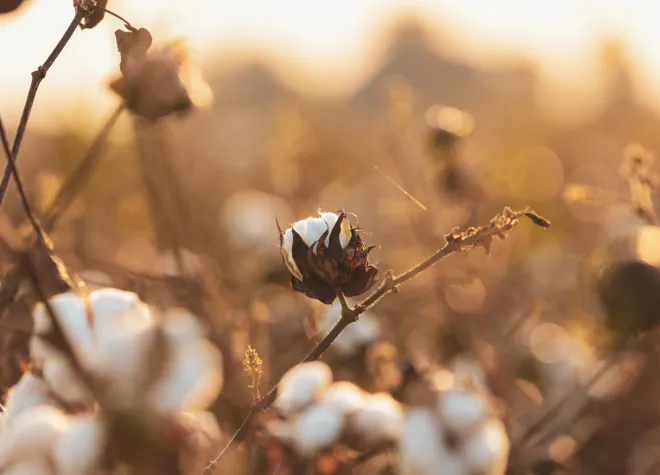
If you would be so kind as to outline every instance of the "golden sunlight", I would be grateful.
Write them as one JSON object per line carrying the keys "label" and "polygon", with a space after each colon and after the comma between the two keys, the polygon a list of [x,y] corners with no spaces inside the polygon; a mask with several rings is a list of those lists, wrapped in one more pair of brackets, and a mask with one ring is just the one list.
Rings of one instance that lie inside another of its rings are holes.
{"label": "golden sunlight", "polygon": [[[622,38],[635,65],[637,86],[651,104],[660,108],[660,94],[651,86],[660,73],[660,31],[652,21],[660,16],[660,3],[653,0],[586,2],[563,0],[548,2],[466,0],[461,2],[445,0],[363,0],[359,2],[340,0],[326,4],[312,3],[301,0],[230,2],[211,0],[192,0],[185,2],[170,0],[110,1],[111,7],[135,24],[151,29],[155,37],[163,40],[184,37],[201,60],[208,61],[224,54],[250,51],[273,64],[294,87],[317,94],[340,94],[356,89],[380,59],[376,42],[385,27],[401,14],[415,14],[438,29],[438,46],[461,56],[463,60],[488,64],[524,57],[535,62],[548,90],[545,99],[548,110],[563,117],[580,116],[598,107],[600,94],[607,85],[600,80],[596,49],[604,37]],[[105,81],[115,69],[116,55],[115,46],[108,31],[122,27],[119,21],[108,17],[100,28],[76,34],[44,84],[36,117],[43,108],[59,107],[64,102],[80,102],[100,112],[105,112],[113,100],[105,90]],[[18,108],[26,91],[26,77],[45,58],[67,24],[72,10],[67,0],[33,0],[16,12],[1,20],[0,43],[21,46],[1,50],[2,62],[13,66],[0,70],[0,90],[6,110]],[[577,97],[581,107],[574,107]],[[66,70],[75,74],[59,74]]]}

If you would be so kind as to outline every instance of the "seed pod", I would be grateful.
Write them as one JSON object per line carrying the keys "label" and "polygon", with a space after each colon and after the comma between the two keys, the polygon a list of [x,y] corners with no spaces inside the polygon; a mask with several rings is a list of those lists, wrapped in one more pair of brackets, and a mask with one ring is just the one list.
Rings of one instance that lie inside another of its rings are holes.
{"label": "seed pod", "polygon": [[376,246],[367,247],[362,241],[358,229],[347,222],[345,211],[337,213],[320,213],[320,218],[309,218],[297,222],[285,231],[280,230],[281,251],[285,264],[292,275],[292,289],[329,305],[335,300],[338,291],[349,297],[360,295],[372,287],[378,277],[378,269],[368,263],[368,255]]}

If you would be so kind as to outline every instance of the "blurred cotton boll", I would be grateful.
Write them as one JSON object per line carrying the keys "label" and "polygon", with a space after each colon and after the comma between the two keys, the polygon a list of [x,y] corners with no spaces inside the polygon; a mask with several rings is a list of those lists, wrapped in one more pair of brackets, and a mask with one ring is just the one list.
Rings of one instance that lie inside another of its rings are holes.
{"label": "blurred cotton boll", "polygon": [[325,391],[332,382],[332,373],[329,367],[325,363],[317,362],[307,362],[299,365],[287,371],[281,379],[278,388],[278,396],[274,404],[274,406],[280,415],[286,417],[305,408],[314,402],[319,400]]}
{"label": "blurred cotton boll", "polygon": [[360,410],[356,411],[350,420],[350,424],[351,428],[355,433],[360,435],[359,440],[368,447],[374,447],[389,443],[394,443],[399,437],[403,430],[403,411],[401,405],[393,397],[386,393],[377,393],[366,397]]}
{"label": "blurred cotton boll", "polygon": [[334,383],[328,388],[323,397],[322,403],[326,405],[330,405],[338,407],[344,413],[350,415],[362,409],[369,399],[364,391],[352,383],[343,381]]}
{"label": "blurred cotton boll", "polygon": [[14,463],[32,458],[50,457],[56,443],[69,428],[69,418],[60,410],[50,406],[42,405],[33,408],[17,416],[10,427],[5,427],[0,436],[0,468],[4,468]]}
{"label": "blurred cotton boll", "polygon": [[291,212],[287,204],[281,199],[276,196],[256,190],[245,190],[233,194],[224,204],[220,217],[220,223],[232,243],[242,245],[246,244],[256,246],[271,242],[275,236],[275,218],[283,222],[288,222],[291,217]]}
{"label": "blurred cotton boll", "polygon": [[9,390],[5,401],[1,427],[3,428],[10,424],[16,417],[24,411],[39,405],[45,405],[56,406],[56,402],[52,397],[51,389],[43,379],[29,372],[25,372],[18,383]]}
{"label": "blurred cotton boll", "polygon": [[438,411],[444,425],[447,429],[464,436],[474,433],[478,428],[484,424],[489,414],[489,409],[487,403],[481,395],[472,391],[460,389],[451,389],[440,394],[438,398]]}
{"label": "blurred cotton boll", "polygon": [[432,411],[421,408],[411,408],[407,413],[405,417],[402,434],[399,441],[400,458],[399,469],[401,475],[465,475],[462,460],[458,453],[453,453],[447,450],[443,442],[443,435]]}
{"label": "blurred cotton boll", "polygon": [[[371,313],[363,313],[357,321],[347,326],[332,343],[331,348],[335,349],[341,356],[348,357],[355,355],[361,349],[368,346],[379,338],[380,334],[380,325],[377,319]],[[322,338],[329,333],[332,329],[339,321],[341,317],[341,306],[338,302],[326,309],[321,318],[318,336]]]}
{"label": "blurred cotton boll", "polygon": [[344,415],[338,406],[326,404],[318,404],[310,407],[296,417],[293,422],[294,430],[292,436],[292,442],[299,454],[307,457],[315,455],[321,451],[330,447],[339,440],[343,429]]}
{"label": "blurred cotton boll", "polygon": [[473,474],[492,475],[503,475],[506,470],[509,453],[509,439],[504,425],[491,408],[491,394],[476,381],[472,381],[469,373],[455,374],[451,381],[444,377],[447,383],[440,386],[434,384],[432,374],[428,378],[427,397],[420,399],[419,405],[407,409],[402,433],[397,444],[401,453],[400,466],[400,473],[404,475],[443,475],[448,474],[469,475]]}
{"label": "blurred cotton boll", "polygon": [[55,448],[54,457],[55,464],[58,468],[59,473],[66,473],[72,475],[83,475],[93,472],[100,460],[105,441],[104,428],[102,422],[98,416],[90,415],[81,415],[73,418],[70,424],[68,432],[59,440]]}
{"label": "blurred cotton boll", "polygon": [[[72,292],[57,295],[49,300],[54,316],[46,313],[43,304],[34,309],[34,330],[31,343],[34,365],[8,393],[0,428],[0,470],[4,473],[9,469],[18,473],[41,473],[40,459],[50,462],[45,473],[80,475],[103,473],[102,466],[109,449],[117,461],[133,463],[125,452],[140,447],[144,452],[159,446],[158,457],[164,455],[162,449],[175,452],[184,474],[201,472],[217,445],[220,433],[214,415],[205,411],[218,396],[223,383],[222,354],[206,338],[201,324],[193,314],[175,308],[160,315],[132,293],[109,288],[93,291],[84,297]],[[76,358],[93,384],[88,388],[66,355],[48,344],[54,326],[51,318],[55,318],[76,351]],[[129,436],[123,431],[130,431],[131,446],[126,450],[121,443]],[[169,427],[175,435],[159,429],[154,436],[152,423],[158,428]]]}

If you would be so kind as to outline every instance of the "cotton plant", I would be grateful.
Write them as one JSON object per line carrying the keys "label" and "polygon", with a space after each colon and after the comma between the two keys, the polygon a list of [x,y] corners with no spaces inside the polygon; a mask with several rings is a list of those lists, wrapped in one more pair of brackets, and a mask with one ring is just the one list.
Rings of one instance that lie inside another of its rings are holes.
{"label": "cotton plant", "polygon": [[369,394],[350,382],[333,382],[331,369],[323,362],[308,362],[294,367],[283,376],[278,387],[278,394],[274,406],[279,418],[268,423],[267,428],[269,433],[282,443],[293,449],[298,456],[304,459],[311,459],[330,450],[338,444],[344,444],[359,450],[375,449],[394,444],[403,429],[403,408],[392,396],[386,393]]}
{"label": "cotton plant", "polygon": [[[38,304],[33,313],[34,329],[30,342],[32,367],[9,392],[0,424],[0,471],[9,473],[52,474],[83,474],[106,473],[108,459],[143,467],[138,459],[150,450],[161,453],[163,463],[167,462],[163,454],[174,454],[179,473],[199,473],[205,466],[220,438],[217,422],[206,410],[218,395],[223,383],[221,354],[205,337],[203,329],[193,315],[177,309],[157,314],[133,293],[108,288],[93,291],[85,297],[71,291],[49,298],[48,307]],[[53,341],[54,318],[69,343],[80,368]]]}
{"label": "cotton plant", "polygon": [[494,408],[491,395],[478,381],[473,381],[473,374],[441,370],[430,375],[424,386],[423,397],[407,406],[402,430],[397,442],[399,452],[398,473],[402,475],[503,475],[506,471],[510,445],[506,429]]}

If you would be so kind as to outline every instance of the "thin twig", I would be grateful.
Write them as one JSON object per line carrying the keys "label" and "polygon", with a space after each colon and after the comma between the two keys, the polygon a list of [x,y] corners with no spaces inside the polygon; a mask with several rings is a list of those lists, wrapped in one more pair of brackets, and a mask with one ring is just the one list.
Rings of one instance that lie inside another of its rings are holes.
{"label": "thin twig", "polygon": [[[516,442],[512,445],[518,449],[521,449],[551,420],[557,416],[557,414],[561,409],[574,395],[574,391],[569,391],[552,406],[546,411],[532,424],[525,431]],[[604,376],[606,372],[612,368],[617,359],[612,357],[588,379],[582,387],[582,391],[588,391]]]}
{"label": "thin twig", "polygon": [[[375,305],[386,295],[398,292],[398,286],[417,276],[444,258],[454,253],[479,246],[483,246],[488,253],[493,237],[503,238],[508,231],[518,224],[519,218],[525,216],[541,227],[548,228],[551,223],[531,210],[513,211],[507,207],[503,212],[494,217],[488,225],[477,228],[470,228],[460,233],[457,227],[445,237],[446,245],[419,264],[398,276],[393,276],[390,270],[387,274],[381,286],[369,297],[352,308],[348,304],[344,295],[339,291],[337,295],[342,308],[341,317],[339,321],[323,339],[307,355],[299,364],[317,360],[330,346],[346,327],[357,320],[359,315]],[[249,427],[248,421],[257,413],[266,409],[276,400],[278,384],[263,398],[252,405],[244,421],[229,442],[220,452],[206,467],[202,473],[206,472],[215,466],[219,460],[232,444],[240,444],[247,434]]]}
{"label": "thin twig", "polygon": [[375,305],[378,301],[388,294],[398,292],[399,286],[417,276],[447,256],[465,249],[482,246],[489,252],[490,244],[493,238],[500,236],[517,224],[520,217],[526,216],[540,226],[548,228],[551,224],[530,210],[520,211],[515,212],[506,207],[504,212],[494,218],[488,226],[477,228],[471,228],[464,232],[459,234],[456,229],[446,236],[446,244],[427,259],[405,272],[397,276],[387,275],[380,287],[369,297],[355,306],[355,312],[359,315]]}
{"label": "thin twig", "polygon": [[[43,64],[32,72],[32,80],[12,148],[11,152],[14,162],[17,161],[19,152],[39,86],[43,79],[78,27],[84,16],[84,12],[80,9],[76,9],[76,14],[61,39]],[[8,163],[5,168],[3,178],[0,184],[0,208],[2,205],[10,182],[11,172],[11,167]]]}
{"label": "thin twig", "polygon": [[84,156],[73,171],[68,177],[60,189],[49,210],[44,220],[44,228],[48,231],[52,230],[60,217],[66,211],[73,201],[76,196],[88,181],[92,174],[101,157],[100,151],[108,136],[124,110],[126,106],[122,102],[113,112],[107,120],[95,138]]}
{"label": "thin twig", "polygon": [[30,205],[21,179],[20,179],[16,165],[11,153],[3,122],[0,116],[0,138],[10,171],[14,178],[21,201],[26,214],[34,229],[38,239],[42,238],[41,227],[38,223]]}
{"label": "thin twig", "polygon": [[100,386],[94,377],[85,369],[77,356],[75,349],[65,332],[40,283],[37,269],[29,253],[18,254],[23,258],[22,268],[27,275],[39,299],[43,304],[48,315],[52,325],[51,334],[51,342],[55,343],[69,361],[73,370],[80,378],[86,388],[90,390],[93,395],[98,397],[100,393]]}
{"label": "thin twig", "polygon": [[136,28],[132,26],[130,22],[123,17],[116,13],[106,8],[99,5],[95,5],[94,8],[102,10],[106,13],[122,21],[127,29],[131,31],[136,31]]}

